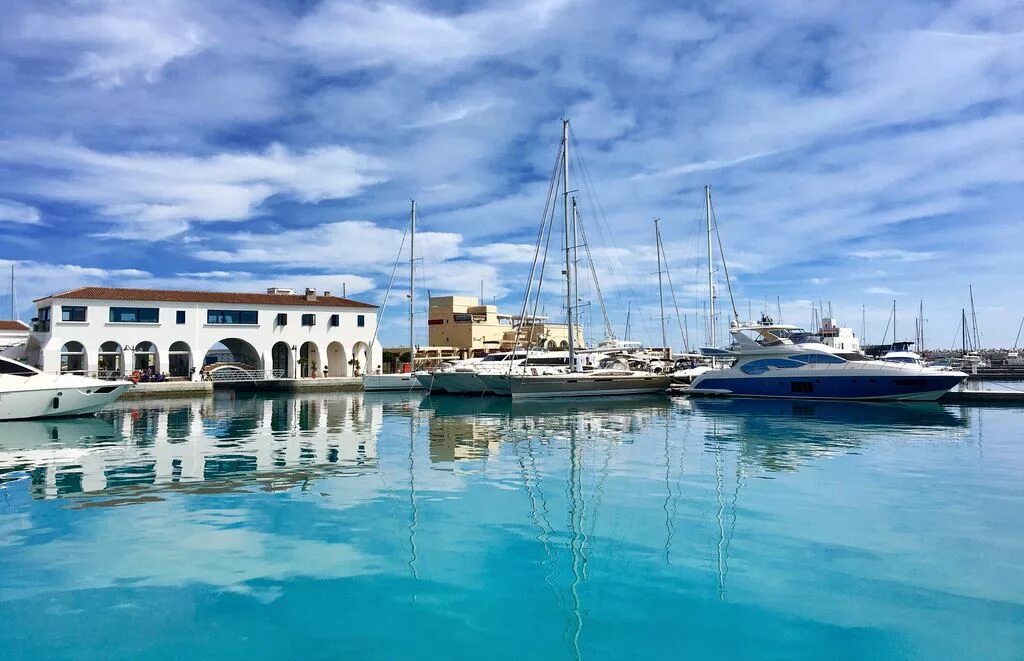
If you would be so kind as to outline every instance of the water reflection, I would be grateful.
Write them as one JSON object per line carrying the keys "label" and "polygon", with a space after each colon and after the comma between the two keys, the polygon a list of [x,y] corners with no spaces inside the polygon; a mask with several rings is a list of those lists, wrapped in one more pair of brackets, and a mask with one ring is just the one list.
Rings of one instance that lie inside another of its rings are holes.
{"label": "water reflection", "polygon": [[31,478],[31,492],[35,497],[48,498],[79,495],[139,495],[154,487],[194,488],[201,485],[204,490],[230,490],[256,480],[268,489],[288,488],[306,482],[320,472],[342,473],[374,468],[377,461],[377,440],[385,407],[353,396],[281,398],[237,397],[230,394],[209,399],[127,402],[93,417],[0,424],[0,480],[10,480],[16,472],[27,472]]}
{"label": "water reflection", "polygon": [[795,471],[807,460],[845,453],[871,441],[889,437],[910,438],[937,438],[963,435],[968,427],[967,415],[963,409],[956,411],[932,402],[910,403],[802,402],[783,400],[757,400],[695,399],[687,403],[692,411],[709,422],[706,433],[706,447],[717,454],[722,443],[738,447],[741,461],[771,471]]}

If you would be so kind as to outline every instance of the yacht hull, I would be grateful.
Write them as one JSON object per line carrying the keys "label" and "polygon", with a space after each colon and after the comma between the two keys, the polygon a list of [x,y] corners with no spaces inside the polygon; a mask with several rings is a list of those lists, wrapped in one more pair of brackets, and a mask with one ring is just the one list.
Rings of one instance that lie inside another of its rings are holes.
{"label": "yacht hull", "polygon": [[402,373],[398,374],[387,374],[367,375],[363,376],[363,389],[366,391],[402,391],[419,390],[424,389],[422,385],[414,375],[410,373]]}
{"label": "yacht hull", "polygon": [[824,375],[749,377],[703,376],[694,382],[688,394],[737,397],[830,400],[883,400],[906,401],[935,401],[967,377],[958,373],[932,374],[829,376]]}
{"label": "yacht hull", "polygon": [[489,391],[488,386],[478,373],[474,372],[453,372],[436,373],[434,382],[436,387],[442,389],[446,392],[454,394],[481,394]]}
{"label": "yacht hull", "polygon": [[51,387],[28,389],[3,389],[0,393],[0,421],[41,418],[82,416],[95,413],[118,399],[132,385],[125,382],[114,382],[96,381],[96,383],[87,383],[72,385],[55,385]]}

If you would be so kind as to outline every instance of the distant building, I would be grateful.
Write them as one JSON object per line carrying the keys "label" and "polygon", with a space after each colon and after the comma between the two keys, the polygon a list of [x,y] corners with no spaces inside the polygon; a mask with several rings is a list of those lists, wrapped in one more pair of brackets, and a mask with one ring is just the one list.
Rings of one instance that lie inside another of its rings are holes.
{"label": "distant building", "polygon": [[29,326],[21,321],[13,320],[0,320],[0,352],[24,343],[28,340],[29,334]]}
{"label": "distant building", "polygon": [[861,350],[861,346],[852,329],[838,326],[834,318],[824,318],[818,332],[823,344],[840,351],[856,353]]}
{"label": "distant building", "polygon": [[150,368],[173,377],[196,377],[205,362],[232,362],[284,378],[320,376],[348,376],[376,369],[382,359],[379,344],[370,349],[377,323],[377,306],[307,289],[302,295],[284,288],[271,288],[265,293],[237,293],[92,287],[82,287],[36,300],[36,315],[26,345],[25,361],[49,372],[81,372],[117,375]]}
{"label": "distant building", "polygon": [[[517,342],[518,317],[499,313],[495,305],[481,305],[476,297],[456,296],[430,297],[428,317],[428,342],[431,347],[453,347],[467,354],[479,354],[514,348]],[[552,324],[542,317],[527,317],[527,322],[520,326],[518,345],[542,346],[553,349],[568,347],[568,330],[566,324]],[[576,328],[576,345],[583,346],[582,328]]]}

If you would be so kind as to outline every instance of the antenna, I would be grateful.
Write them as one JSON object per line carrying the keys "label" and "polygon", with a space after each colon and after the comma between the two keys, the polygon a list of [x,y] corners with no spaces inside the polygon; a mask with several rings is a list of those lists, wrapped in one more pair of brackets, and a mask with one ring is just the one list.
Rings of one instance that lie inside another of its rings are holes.
{"label": "antenna", "polygon": [[11,269],[11,282],[10,286],[11,290],[11,320],[19,320],[17,309],[18,311],[15,281],[15,266],[12,262]]}

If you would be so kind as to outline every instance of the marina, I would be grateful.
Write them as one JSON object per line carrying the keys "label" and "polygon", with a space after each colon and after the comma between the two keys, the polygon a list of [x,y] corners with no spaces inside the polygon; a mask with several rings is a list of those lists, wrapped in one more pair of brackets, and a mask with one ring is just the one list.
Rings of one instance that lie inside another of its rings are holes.
{"label": "marina", "polygon": [[379,393],[271,395],[218,390],[208,399],[121,401],[95,417],[0,423],[0,508],[5,571],[0,572],[0,631],[22,654],[62,658],[171,658],[194,653],[252,657],[364,655],[510,658],[738,656],[773,648],[791,656],[818,657],[840,648],[851,657],[969,657],[982,645],[989,659],[1015,659],[1024,645],[1024,560],[1019,537],[1024,509],[1018,478],[1024,463],[1017,440],[1024,409],[954,405],[623,397],[521,403],[508,398]]}
{"label": "marina", "polygon": [[11,660],[645,660],[677,659],[1024,660],[1024,288],[1017,287],[1024,233],[1024,13],[1014,2],[784,3],[574,0],[368,1],[17,0],[0,4],[0,478],[0,651]]}

